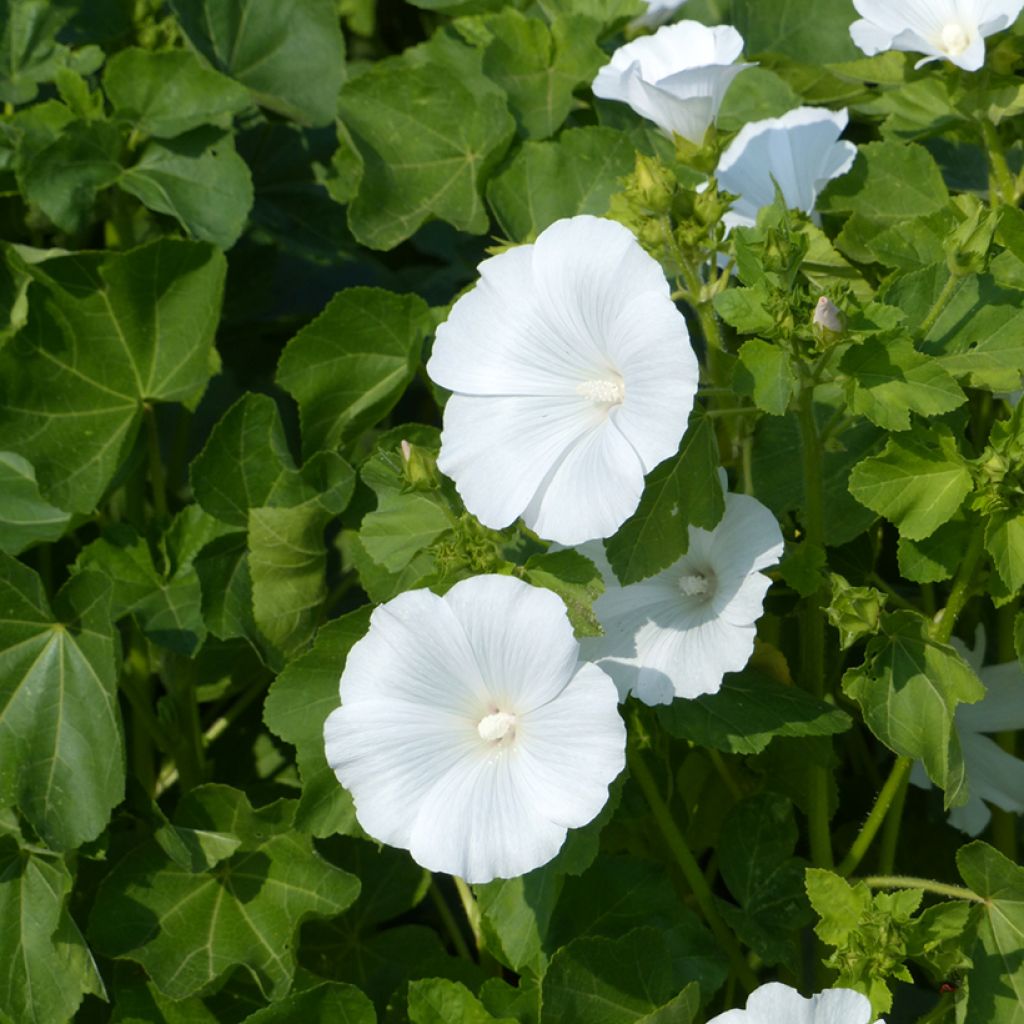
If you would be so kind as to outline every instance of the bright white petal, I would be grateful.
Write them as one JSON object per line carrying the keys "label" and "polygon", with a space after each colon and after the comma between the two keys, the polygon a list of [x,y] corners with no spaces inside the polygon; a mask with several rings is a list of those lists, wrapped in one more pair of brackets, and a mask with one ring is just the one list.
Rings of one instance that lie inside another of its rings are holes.
{"label": "bright white petal", "polygon": [[416,862],[430,870],[457,875],[472,883],[483,883],[496,878],[516,877],[544,864],[555,856],[564,842],[567,830],[544,817],[534,806],[530,793],[517,781],[514,761],[515,751],[509,748],[492,757],[479,759],[470,765],[457,765],[432,787],[422,801],[413,827],[409,849]]}
{"label": "bright white petal", "polygon": [[577,396],[565,399],[542,397],[487,397],[452,395],[446,403],[438,467],[453,480],[468,509],[485,525],[498,530],[510,524],[525,511],[545,479],[580,439],[597,428],[604,416],[601,410]]}
{"label": "bright white petal", "polygon": [[495,575],[471,578],[457,583],[443,598],[465,631],[486,687],[500,710],[522,715],[550,701],[563,691],[577,664],[579,647],[568,619],[564,602],[553,592],[531,586],[516,578]]}
{"label": "bright white petal", "polygon": [[598,666],[586,664],[581,666],[559,698],[524,715],[518,729],[514,768],[534,805],[545,817],[560,825],[579,828],[591,821],[606,803],[610,784],[625,767],[626,728],[617,712],[617,693],[609,677]]}
{"label": "bright white petal", "polygon": [[488,698],[476,660],[461,626],[443,600],[427,590],[413,590],[402,594],[373,611],[368,633],[353,646],[347,657],[339,688],[342,701],[346,706],[362,700],[377,700],[385,697],[460,715],[472,716]]}
{"label": "bright white petal", "polygon": [[782,556],[784,545],[782,533],[774,514],[760,502],[748,495],[730,493],[725,495],[725,510],[722,520],[713,530],[709,557],[718,576],[744,576],[749,573],[776,564]]}
{"label": "bright white petal", "polygon": [[524,522],[540,536],[568,545],[613,535],[638,506],[644,485],[644,467],[635,449],[610,419],[585,435],[567,451],[539,487],[535,496],[523,513]]}
{"label": "bright white petal", "polygon": [[409,848],[416,811],[434,786],[455,766],[476,763],[481,743],[473,720],[404,701],[368,699],[345,705],[332,712],[325,723],[325,747],[327,760],[342,784],[353,794],[358,821],[365,831],[378,840],[402,848]]}

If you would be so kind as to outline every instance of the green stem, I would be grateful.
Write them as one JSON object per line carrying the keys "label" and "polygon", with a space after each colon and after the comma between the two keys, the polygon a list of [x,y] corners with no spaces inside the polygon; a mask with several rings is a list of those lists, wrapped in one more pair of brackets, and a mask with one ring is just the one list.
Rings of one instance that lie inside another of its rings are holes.
{"label": "green stem", "polygon": [[908,779],[913,759],[908,757],[897,757],[890,773],[876,799],[874,806],[855,839],[849,851],[837,868],[837,872],[844,877],[851,874],[858,866],[870,847],[875,837],[893,806],[896,797]]}
{"label": "green stem", "polygon": [[994,204],[1001,202],[1011,206],[1016,206],[1016,190],[1014,177],[1009,168],[1002,143],[995,125],[985,117],[980,120],[984,145],[990,162],[992,182],[991,188]]}
{"label": "green stem", "polygon": [[959,283],[961,279],[951,274],[939,294],[920,326],[920,334],[923,339],[935,324]]}
{"label": "green stem", "polygon": [[979,525],[972,536],[954,579],[946,605],[933,623],[930,631],[933,639],[943,643],[949,643],[957,619],[968,599],[978,563],[983,553],[984,533]]}
{"label": "green stem", "polygon": [[910,776],[908,772],[904,777],[892,801],[891,808],[883,827],[878,863],[880,875],[891,874],[894,870],[900,832]]}
{"label": "green stem", "polygon": [[172,730],[171,751],[178,773],[178,780],[185,793],[206,780],[206,764],[203,739],[196,695],[193,663],[184,657],[165,651],[161,675],[172,710]]}
{"label": "green stem", "polygon": [[698,864],[673,818],[672,813],[662,797],[655,781],[641,755],[635,750],[628,754],[629,771],[643,792],[655,821],[685,878],[704,917],[719,943],[728,956],[735,974],[749,992],[759,985],[758,979],[744,958],[734,935],[721,918],[715,906],[715,899]]}
{"label": "green stem", "polygon": [[429,887],[429,891],[431,898],[456,951],[457,955],[472,962],[473,957],[459,926],[441,891],[438,879],[434,876]]}
{"label": "green stem", "polygon": [[968,888],[912,876],[890,875],[866,876],[859,879],[873,889],[917,889],[955,899],[984,904],[988,901]]}
{"label": "green stem", "polygon": [[[806,381],[801,391],[799,405],[804,491],[804,517],[805,543],[824,549],[824,495],[822,470],[823,458],[813,406],[813,385]],[[802,670],[801,679],[804,688],[821,700],[825,695],[825,616],[823,608],[823,595],[820,591],[804,600],[801,615]],[[809,796],[809,834],[812,859],[816,867],[831,868],[834,862],[831,841],[828,801],[828,779],[826,765],[815,763],[808,768]]]}
{"label": "green stem", "polygon": [[482,951],[486,947],[482,932],[481,913],[478,905],[468,885],[461,877],[453,876],[453,880],[478,952]]}
{"label": "green stem", "polygon": [[146,422],[149,462],[149,474],[154,508],[158,521],[165,522],[168,517],[168,507],[166,493],[166,479],[161,455],[158,426],[154,406],[147,402],[144,406],[144,417]]}
{"label": "green stem", "polygon": [[934,1007],[922,1016],[918,1018],[916,1024],[938,1024],[946,1018],[954,1009],[954,999],[952,995],[948,993],[943,993]]}

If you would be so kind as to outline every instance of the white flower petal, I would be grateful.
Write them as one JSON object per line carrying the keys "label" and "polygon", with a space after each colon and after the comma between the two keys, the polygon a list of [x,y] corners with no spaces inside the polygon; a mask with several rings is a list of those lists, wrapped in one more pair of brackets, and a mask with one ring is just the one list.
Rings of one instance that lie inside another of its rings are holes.
{"label": "white flower petal", "polygon": [[522,717],[518,737],[515,767],[535,806],[544,816],[561,825],[577,827],[587,824],[598,814],[607,801],[608,787],[625,766],[626,729],[617,712],[617,693],[606,673],[594,665],[586,664],[581,666],[557,700],[537,708]]}
{"label": "white flower petal", "polygon": [[[730,1010],[711,1019],[707,1024],[870,1024],[872,1017],[870,1001],[864,995],[849,989],[829,989],[806,998],[789,986],[776,982],[770,982],[754,990],[748,997],[745,1010]],[[885,1024],[879,1020],[874,1024]]]}
{"label": "white flower petal", "polygon": [[968,767],[967,781],[969,793],[1012,813],[1024,812],[1024,762],[1002,749],[993,739],[974,733],[965,733],[960,736],[965,762]]}
{"label": "white flower petal", "polygon": [[389,699],[406,701],[459,715],[471,715],[489,699],[477,663],[462,627],[442,600],[428,590],[414,590],[402,594],[373,612],[368,633],[353,646],[347,657],[340,687],[341,701],[347,706],[361,700],[377,700],[386,695]]}
{"label": "white flower petal", "polygon": [[447,592],[444,599],[465,631],[487,689],[501,709],[515,707],[517,714],[522,715],[551,701],[564,690],[577,665],[579,650],[563,601],[553,592],[534,587],[512,577],[494,575],[461,581]]}
{"label": "white flower petal", "polygon": [[789,207],[811,213],[819,191],[830,180],[847,172],[856,156],[856,148],[852,143],[836,141],[848,122],[847,110],[833,111],[822,108],[799,107],[781,116],[748,123],[742,128],[721,158],[716,173],[719,187],[739,196],[726,218],[730,224],[754,224],[759,209],[773,202],[777,183]]}
{"label": "white flower petal", "polygon": [[961,731],[982,732],[994,732],[1024,728],[1024,672],[1017,661],[976,669],[986,689],[985,697],[976,703],[958,705],[956,712],[956,724]]}
{"label": "white flower petal", "polygon": [[409,849],[416,862],[433,871],[442,871],[457,875],[472,883],[485,883],[497,877],[513,878],[546,863],[554,857],[564,842],[568,830],[544,817],[534,806],[529,791],[520,784],[510,751],[505,751],[491,758],[477,760],[469,766],[458,765],[430,788],[422,801],[413,827]]}
{"label": "white flower petal", "polygon": [[539,535],[567,545],[576,544],[593,538],[612,536],[638,506],[644,485],[644,467],[636,451],[610,419],[583,436],[551,471],[523,513],[524,522]]}

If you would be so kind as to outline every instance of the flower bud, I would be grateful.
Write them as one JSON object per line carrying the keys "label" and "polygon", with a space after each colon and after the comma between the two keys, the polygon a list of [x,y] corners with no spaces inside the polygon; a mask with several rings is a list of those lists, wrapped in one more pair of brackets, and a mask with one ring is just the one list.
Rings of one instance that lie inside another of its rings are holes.
{"label": "flower bud", "polygon": [[411,487],[418,490],[429,490],[435,488],[438,482],[435,456],[427,450],[404,439],[400,442],[400,450],[403,463],[404,476]]}
{"label": "flower bud", "polygon": [[832,600],[826,611],[829,621],[840,633],[841,646],[844,650],[863,637],[874,635],[879,631],[881,613],[886,601],[886,595],[871,587],[852,587],[842,575],[829,574],[832,591]]}
{"label": "flower bud", "polygon": [[842,314],[836,305],[826,296],[822,295],[817,302],[812,319],[813,325],[823,333],[828,333],[838,335],[844,331],[844,322]]}

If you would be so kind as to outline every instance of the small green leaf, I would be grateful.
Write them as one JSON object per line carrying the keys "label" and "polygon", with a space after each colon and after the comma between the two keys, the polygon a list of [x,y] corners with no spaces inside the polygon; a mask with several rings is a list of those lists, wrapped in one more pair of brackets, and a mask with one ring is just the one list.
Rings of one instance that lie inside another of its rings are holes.
{"label": "small green leaf", "polygon": [[980,1024],[987,1020],[1008,1024],[1021,1024],[1024,1020],[1024,962],[1021,957],[1022,939],[1024,932],[1024,870],[986,843],[975,841],[961,848],[957,854],[957,866],[965,883],[987,902],[976,909],[978,927],[976,944],[969,951],[974,966],[968,973],[970,993],[965,1020],[966,1024]]}
{"label": "small green leaf", "polygon": [[452,522],[445,508],[437,500],[424,493],[411,492],[382,496],[379,501],[378,507],[363,518],[359,533],[363,546],[372,559],[390,572],[398,572],[406,566],[416,554],[452,528]]}
{"label": "small green leaf", "polygon": [[926,538],[919,540],[900,537],[897,550],[900,573],[908,580],[921,583],[933,583],[952,578],[959,564],[971,534],[978,526],[959,517],[956,517],[938,528]]}
{"label": "small green leaf", "polygon": [[0,987],[0,1017],[24,1024],[55,1024],[72,1019],[86,992],[105,998],[104,986],[91,954],[66,906],[72,885],[72,877],[63,859],[39,855],[21,848],[14,835],[0,835],[0,918],[6,923],[0,931],[0,953],[5,963],[4,980]]}
{"label": "small green leaf", "polygon": [[847,730],[852,723],[846,714],[832,705],[817,700],[798,688],[781,684],[751,669],[740,673],[727,675],[718,693],[684,701],[676,701],[659,711],[660,722],[671,734],[699,744],[732,753],[754,754],[762,751],[775,736],[796,737],[832,735]]}
{"label": "small green leaf", "polygon": [[604,592],[604,584],[600,571],[594,563],[576,551],[570,549],[531,556],[524,566],[527,582],[552,590],[565,601],[570,621],[577,637],[601,635],[601,627],[593,611],[593,602]]}
{"label": "small green leaf", "polygon": [[527,142],[518,150],[508,166],[488,181],[487,198],[504,235],[515,242],[530,242],[555,220],[585,213],[601,216],[607,212],[612,195],[620,188],[620,181],[634,170],[635,150],[625,134],[606,127],[566,128],[554,142]]}
{"label": "small green leaf", "polygon": [[241,849],[208,872],[195,873],[181,868],[151,839],[135,849],[109,873],[100,887],[90,922],[90,936],[96,947],[109,956],[134,960],[143,965],[158,988],[172,999],[184,999],[211,986],[236,964],[247,967],[268,999],[276,1000],[286,996],[294,975],[296,934],[300,922],[308,916],[330,917],[342,913],[358,896],[359,880],[322,860],[312,847],[310,839],[292,828],[295,803],[281,800],[255,811],[241,792],[222,785],[205,785],[191,791],[179,805],[173,821],[179,826],[212,829],[238,836]]}
{"label": "small green leaf", "polygon": [[343,120],[357,140],[365,166],[358,193],[349,206],[349,226],[359,242],[373,249],[389,250],[413,234],[432,216],[446,221],[459,230],[483,235],[489,223],[480,192],[484,173],[499,159],[514,132],[514,122],[507,109],[504,93],[482,74],[468,75],[439,61],[420,63],[406,55],[382,59],[344,88],[339,101]]}
{"label": "small green leaf", "polygon": [[249,93],[233,80],[203,65],[193,52],[181,49],[156,52],[130,47],[119,52],[108,61],[103,76],[103,86],[117,115],[133,122],[140,131],[158,138],[173,138],[206,123],[223,128],[229,127],[232,116],[250,105]]}
{"label": "small green leaf", "polygon": [[409,982],[408,1011],[411,1024],[448,1024],[457,1020],[462,1024],[516,1024],[507,1018],[495,1019],[471,992],[461,983],[444,979],[433,978]]}
{"label": "small green leaf", "polygon": [[47,0],[6,0],[4,15],[0,23],[0,102],[22,105],[36,97],[39,84],[52,80],[57,68],[65,64],[68,58],[68,49],[57,41],[57,35],[73,13],[73,8]]}
{"label": "small green leaf", "polygon": [[972,669],[954,649],[930,638],[928,622],[916,613],[899,611],[885,617],[882,634],[868,643],[863,664],[844,673],[843,691],[861,705],[866,723],[878,738],[898,754],[922,760],[931,780],[945,791],[946,807],[962,802],[965,780],[962,754],[953,721],[957,704],[978,702],[986,692]]}
{"label": "small green leaf", "polygon": [[[715,310],[723,320],[742,334],[773,334],[778,328],[777,321],[763,305],[767,295],[762,287],[731,287],[715,296],[714,303]],[[778,352],[779,356],[784,356],[783,352],[773,346],[767,346]],[[751,372],[755,372],[755,366],[750,366]]]}
{"label": "small green leaf", "polygon": [[242,1024],[295,1024],[298,1020],[310,1024],[376,1024],[377,1019],[373,1005],[366,995],[353,985],[334,983],[324,983],[291,995],[245,1018]]}
{"label": "small green leaf", "polygon": [[295,746],[303,790],[295,816],[296,827],[320,837],[339,832],[352,835],[358,830],[351,796],[342,787],[327,764],[324,753],[323,725],[329,713],[339,705],[339,682],[348,652],[368,629],[369,607],[365,607],[326,624],[318,631],[314,645],[309,651],[289,663],[272,685],[264,705],[264,721],[273,733]]}
{"label": "small green leaf", "polygon": [[718,473],[718,450],[712,423],[698,407],[693,412],[678,455],[662,463],[647,476],[644,492],[637,510],[605,545],[607,556],[618,579],[624,586],[660,572],[680,558],[689,546],[689,525],[711,530],[724,514],[724,499]]}
{"label": "small green leaf", "polygon": [[926,538],[955,514],[972,488],[971,474],[949,429],[936,427],[930,431],[918,430],[890,438],[883,452],[857,463],[850,475],[849,491],[859,502],[893,522],[902,536],[915,540]]}
{"label": "small green leaf", "polygon": [[397,402],[414,375],[431,322],[426,304],[415,294],[400,295],[380,289],[354,288],[337,293],[320,316],[293,337],[281,355],[276,380],[299,404],[305,451],[309,453],[340,446],[380,420]]}
{"label": "small green leaf", "polygon": [[345,47],[336,6],[331,0],[283,0],[269,5],[258,0],[173,0],[171,6],[194,47],[215,67],[242,83],[252,93],[254,101],[278,114],[305,124],[325,125],[334,121],[337,97],[345,76]]}
{"label": "small green leaf", "polygon": [[0,550],[13,556],[39,542],[52,542],[63,535],[70,521],[70,515],[46,501],[40,495],[33,466],[20,456],[10,452],[0,452]]}
{"label": "small green leaf", "polygon": [[[739,364],[747,373],[753,382],[750,391],[758,408],[774,416],[781,416],[785,414],[796,391],[797,385],[789,355],[782,348],[756,338],[746,341],[740,349]],[[737,390],[741,389],[737,380]]]}
{"label": "small green leaf", "polygon": [[1010,510],[1000,510],[993,514],[985,524],[985,545],[1002,580],[1011,594],[1015,594],[1024,584],[1024,513],[1016,513]]}
{"label": "small green leaf", "polygon": [[736,0],[732,12],[731,23],[736,25],[745,40],[745,53],[752,55],[769,52],[784,55],[804,64],[819,66],[823,63],[851,60],[862,56],[849,37],[849,13],[844,4],[822,3],[818,0],[779,0],[769,8],[755,0]]}
{"label": "small green leaf", "polygon": [[97,837],[124,794],[124,749],[117,697],[118,644],[111,623],[109,581],[92,573],[72,578],[57,597],[64,615],[54,616],[37,575],[10,557],[0,554],[0,807],[18,806],[45,843],[54,850],[69,850]]}
{"label": "small green leaf", "polygon": [[235,150],[232,136],[217,129],[202,127],[173,139],[151,141],[144,149],[138,161],[124,171],[118,181],[119,186],[154,211],[174,216],[192,237],[229,250],[241,235],[253,202],[253,186],[248,166]]}

